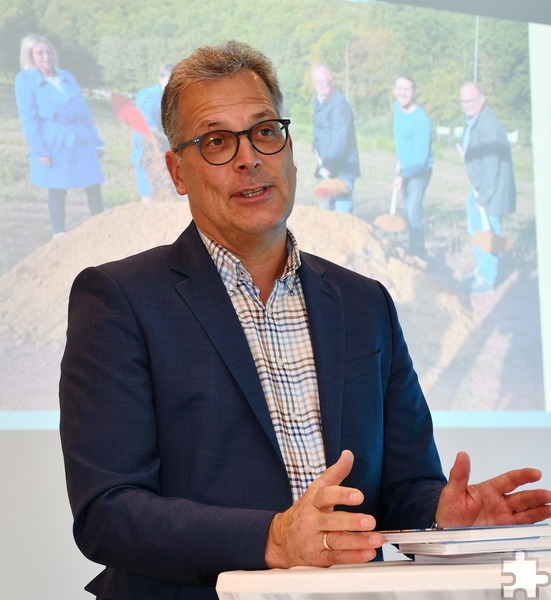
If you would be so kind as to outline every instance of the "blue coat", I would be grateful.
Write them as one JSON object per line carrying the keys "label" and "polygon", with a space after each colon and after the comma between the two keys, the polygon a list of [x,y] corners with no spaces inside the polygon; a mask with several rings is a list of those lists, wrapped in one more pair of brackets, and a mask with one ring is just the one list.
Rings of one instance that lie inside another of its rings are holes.
{"label": "blue coat", "polygon": [[[217,599],[213,588],[219,571],[265,568],[264,552],[267,533],[274,514],[291,506],[292,492],[258,375],[245,335],[223,282],[193,223],[173,245],[156,248],[136,256],[83,271],[75,281],[70,296],[68,334],[60,385],[61,433],[76,542],[87,557],[108,567],[86,589],[99,596],[117,600]],[[344,484],[360,488],[366,496],[363,505],[352,509],[374,514],[380,528],[430,527],[444,479],[433,439],[431,420],[389,295],[381,284],[304,252],[299,274],[305,295],[318,378],[326,464],[333,464],[346,447],[355,454],[354,468]]]}
{"label": "blue coat", "polygon": [[[30,180],[33,185],[62,189],[86,187],[103,182],[103,178],[97,152],[103,144],[95,127],[91,113],[74,77],[66,71],[58,70],[57,74],[62,91],[52,84],[36,68],[19,72],[15,80],[15,92],[18,111],[25,135],[30,148]],[[48,156],[51,162],[50,166],[43,165],[38,158]]]}

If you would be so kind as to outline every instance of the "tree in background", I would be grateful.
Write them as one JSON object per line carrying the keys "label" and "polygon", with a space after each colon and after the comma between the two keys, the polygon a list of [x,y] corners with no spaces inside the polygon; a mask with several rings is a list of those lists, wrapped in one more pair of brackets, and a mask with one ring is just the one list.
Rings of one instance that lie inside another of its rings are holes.
{"label": "tree in background", "polygon": [[[463,123],[456,96],[461,83],[472,78],[475,16],[380,2],[353,3],[342,0],[255,0],[234,0],[230,3],[217,0],[166,0],[162,4],[151,0],[90,0],[83,4],[71,0],[0,0],[0,75],[10,83],[18,69],[19,44],[22,37],[31,32],[41,33],[52,39],[58,49],[61,66],[73,72],[84,87],[103,87],[132,94],[154,78],[159,64],[177,61],[198,46],[235,38],[259,48],[272,59],[279,73],[288,111],[297,127],[310,128],[312,91],[308,76],[309,68],[314,63],[328,63],[354,111],[359,135],[371,135],[374,129],[388,127],[392,80],[399,72],[410,72],[416,79],[420,100],[435,124],[453,126]],[[478,78],[494,108],[509,128],[522,129],[527,140],[530,124],[528,42],[526,24],[480,18]]]}

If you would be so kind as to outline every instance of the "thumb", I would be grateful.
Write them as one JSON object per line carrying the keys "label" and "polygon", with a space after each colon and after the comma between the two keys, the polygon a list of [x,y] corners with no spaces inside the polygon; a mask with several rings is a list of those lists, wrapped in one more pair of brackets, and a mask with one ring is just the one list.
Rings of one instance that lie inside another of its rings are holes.
{"label": "thumb", "polygon": [[462,451],[457,454],[455,462],[450,471],[448,486],[452,488],[459,488],[464,489],[468,485],[471,467],[469,455],[466,452]]}
{"label": "thumb", "polygon": [[317,488],[322,488],[340,484],[351,472],[354,460],[354,454],[349,450],[343,450],[337,462],[332,465],[311,484]]}

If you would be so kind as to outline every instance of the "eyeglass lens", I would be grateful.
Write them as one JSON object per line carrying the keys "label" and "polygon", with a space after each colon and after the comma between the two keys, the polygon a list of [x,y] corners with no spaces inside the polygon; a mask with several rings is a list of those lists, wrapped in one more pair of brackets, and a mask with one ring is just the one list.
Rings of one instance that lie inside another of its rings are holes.
{"label": "eyeglass lens", "polygon": [[287,126],[275,120],[268,120],[258,123],[245,132],[239,133],[224,130],[209,132],[202,137],[199,148],[204,159],[211,164],[223,164],[230,161],[237,154],[239,143],[239,135],[246,135],[255,149],[262,154],[274,154],[282,150],[287,140]]}

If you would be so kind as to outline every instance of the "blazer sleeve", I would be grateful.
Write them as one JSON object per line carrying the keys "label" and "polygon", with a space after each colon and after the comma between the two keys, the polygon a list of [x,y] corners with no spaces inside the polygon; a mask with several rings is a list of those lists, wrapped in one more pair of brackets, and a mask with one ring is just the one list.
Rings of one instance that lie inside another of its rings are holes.
{"label": "blazer sleeve", "polygon": [[[373,327],[380,349],[380,371],[382,391],[382,445],[379,449],[379,459],[381,464],[380,483],[380,511],[378,527],[385,529],[400,529],[428,527],[433,523],[440,494],[446,482],[433,436],[432,418],[415,371],[392,298],[384,286],[378,283],[382,298]],[[374,396],[372,403],[378,403]]]}
{"label": "blazer sleeve", "polygon": [[384,441],[382,496],[383,514],[381,519],[384,528],[403,529],[418,527],[429,527],[434,521],[439,498],[446,481],[434,439],[432,418],[418,379],[398,318],[395,306],[387,290],[381,285],[388,307],[392,340],[384,405]]}
{"label": "blazer sleeve", "polygon": [[61,418],[60,427],[69,496],[74,518],[74,536],[81,551],[91,560],[119,570],[184,584],[194,584],[199,576],[213,579],[219,571],[241,568],[255,569],[264,568],[264,550],[268,529],[275,511],[222,507],[199,503],[185,498],[164,496],[160,478],[161,464],[156,426],[156,389],[149,369],[148,340],[130,301],[117,281],[102,267],[86,269],[76,279],[70,295],[67,342],[61,368],[60,397]]}

